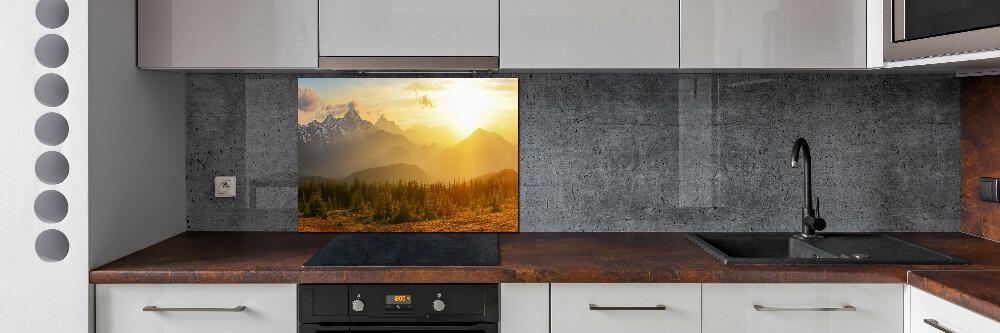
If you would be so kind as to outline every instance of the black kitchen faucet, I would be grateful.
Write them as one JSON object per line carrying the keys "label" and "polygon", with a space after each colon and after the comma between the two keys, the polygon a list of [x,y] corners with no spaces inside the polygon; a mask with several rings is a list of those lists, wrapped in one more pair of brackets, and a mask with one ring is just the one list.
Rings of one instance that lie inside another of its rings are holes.
{"label": "black kitchen faucet", "polygon": [[[803,178],[803,190],[802,225],[801,237],[811,238],[814,237],[820,237],[815,232],[825,229],[826,225],[825,220],[817,216],[816,210],[814,210],[812,202],[813,197],[812,192],[812,187],[811,158],[809,146],[807,142],[804,138],[799,138],[794,142],[791,162],[792,168],[798,168],[800,164],[799,159],[800,150],[802,153],[804,167]],[[817,197],[817,207],[819,205]]]}

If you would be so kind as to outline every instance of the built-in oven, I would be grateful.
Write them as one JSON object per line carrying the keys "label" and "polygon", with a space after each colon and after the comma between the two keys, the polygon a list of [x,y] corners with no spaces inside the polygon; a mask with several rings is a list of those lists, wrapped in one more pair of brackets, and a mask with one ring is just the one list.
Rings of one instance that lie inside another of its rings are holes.
{"label": "built-in oven", "polygon": [[338,284],[304,284],[298,286],[298,316],[300,333],[338,332],[366,332],[371,333],[416,332],[480,333],[498,333],[499,299],[497,284],[447,284],[360,285]]}
{"label": "built-in oven", "polygon": [[965,53],[1000,49],[1000,0],[884,0],[884,38],[885,44],[884,53],[886,61],[898,61]]}

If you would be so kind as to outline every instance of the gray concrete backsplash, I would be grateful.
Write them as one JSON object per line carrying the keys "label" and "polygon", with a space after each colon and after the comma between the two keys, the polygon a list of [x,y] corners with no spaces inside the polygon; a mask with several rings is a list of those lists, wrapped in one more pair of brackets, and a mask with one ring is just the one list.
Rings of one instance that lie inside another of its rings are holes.
{"label": "gray concrete backsplash", "polygon": [[[519,77],[520,165],[520,231],[798,231],[802,197],[802,170],[790,168],[792,142],[799,136],[808,139],[812,149],[815,194],[820,198],[820,215],[828,221],[828,231],[957,231],[959,227],[959,82],[954,76],[854,73],[742,74],[496,74],[491,76]],[[192,74],[187,77],[187,219],[189,231],[294,231],[296,227],[297,154],[296,149],[297,76],[285,74]],[[225,175],[237,176],[237,198],[213,198],[213,177]],[[348,75],[306,74],[311,77],[343,77]]]}

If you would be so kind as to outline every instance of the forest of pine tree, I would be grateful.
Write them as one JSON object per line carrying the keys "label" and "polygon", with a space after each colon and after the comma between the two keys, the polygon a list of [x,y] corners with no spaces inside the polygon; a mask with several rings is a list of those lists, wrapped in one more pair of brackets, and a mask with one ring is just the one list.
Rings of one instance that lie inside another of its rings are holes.
{"label": "forest of pine tree", "polygon": [[378,223],[395,224],[416,221],[426,221],[449,218],[462,211],[472,211],[488,213],[502,211],[504,203],[517,202],[518,190],[517,173],[509,170],[486,177],[463,181],[423,183],[413,181],[381,182],[367,182],[356,179],[350,182],[330,179],[304,178],[300,180],[298,192],[299,200],[298,214],[303,217],[327,219],[336,216],[350,216],[353,223]]}

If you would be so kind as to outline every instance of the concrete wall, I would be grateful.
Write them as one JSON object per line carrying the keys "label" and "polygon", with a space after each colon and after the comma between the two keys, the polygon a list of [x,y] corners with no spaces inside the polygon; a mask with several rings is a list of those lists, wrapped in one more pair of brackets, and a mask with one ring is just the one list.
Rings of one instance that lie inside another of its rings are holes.
{"label": "concrete wall", "polygon": [[[503,74],[520,79],[520,111],[521,231],[797,231],[801,200],[801,170],[790,168],[791,143],[799,136],[808,139],[812,147],[815,194],[821,198],[821,215],[831,224],[827,231],[957,231],[959,227],[959,80],[948,75],[898,75],[839,73],[801,74]],[[198,74],[187,77],[187,201],[189,230],[295,230],[296,155],[295,151],[296,75]],[[232,199],[212,198],[212,177],[236,174],[239,197]]]}

